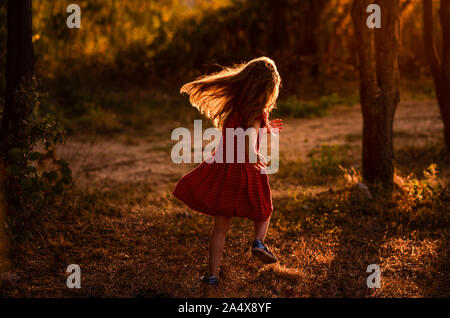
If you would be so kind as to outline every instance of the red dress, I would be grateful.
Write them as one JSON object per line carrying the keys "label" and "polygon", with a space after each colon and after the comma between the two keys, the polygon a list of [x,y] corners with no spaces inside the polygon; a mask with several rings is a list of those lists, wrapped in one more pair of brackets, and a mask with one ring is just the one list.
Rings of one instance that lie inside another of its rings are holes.
{"label": "red dress", "polygon": [[[271,193],[268,177],[267,173],[262,173],[253,165],[249,163],[246,155],[245,163],[228,163],[224,160],[220,163],[210,159],[217,155],[217,150],[213,155],[180,179],[172,194],[193,210],[212,216],[217,215],[222,215],[228,217],[242,217],[257,221],[266,221],[273,211]],[[225,129],[243,127],[240,124],[238,115],[236,113],[226,121],[222,130],[222,136],[218,147],[223,146],[223,149],[227,149],[227,143]],[[267,116],[261,115],[261,127],[267,126]],[[234,153],[237,154],[237,138],[234,138]],[[258,139],[258,150],[259,148],[259,137]]]}

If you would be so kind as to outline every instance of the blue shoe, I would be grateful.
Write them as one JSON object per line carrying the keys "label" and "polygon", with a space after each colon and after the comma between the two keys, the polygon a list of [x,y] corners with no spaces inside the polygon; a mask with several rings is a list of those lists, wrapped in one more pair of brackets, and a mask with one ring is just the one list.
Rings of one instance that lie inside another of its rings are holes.
{"label": "blue shoe", "polygon": [[216,286],[218,285],[218,278],[215,276],[210,276],[206,275],[201,278],[202,282],[203,282],[209,285]]}
{"label": "blue shoe", "polygon": [[268,264],[277,262],[278,260],[276,256],[272,254],[262,241],[258,240],[254,240],[252,246],[252,251],[251,249],[252,254],[260,259],[263,263]]}

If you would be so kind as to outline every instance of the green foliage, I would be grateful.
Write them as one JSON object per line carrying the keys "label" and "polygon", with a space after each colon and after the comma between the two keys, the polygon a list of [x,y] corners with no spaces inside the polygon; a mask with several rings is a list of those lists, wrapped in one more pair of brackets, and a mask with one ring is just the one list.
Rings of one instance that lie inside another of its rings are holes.
{"label": "green foliage", "polygon": [[[122,76],[127,80],[141,81],[144,73],[154,69],[151,63],[154,56],[168,45],[178,27],[182,26],[185,19],[209,7],[219,7],[229,0],[219,0],[212,3],[201,1],[188,4],[183,0],[160,0],[156,1],[138,0],[126,0],[118,2],[106,2],[102,0],[81,0],[77,2],[81,9],[81,29],[66,29],[65,24],[67,16],[66,8],[69,3],[62,1],[41,0],[33,2],[33,43],[38,56],[37,70],[46,77],[59,76],[63,74],[82,75],[84,71],[88,71],[89,76],[99,76],[104,81],[109,77],[98,74],[106,69]],[[95,72],[91,67],[95,64]]]}
{"label": "green foliage", "polygon": [[425,178],[422,180],[416,179],[413,175],[409,175],[406,179],[404,187],[406,190],[409,196],[414,202],[419,203],[430,201],[434,201],[439,199],[443,190],[443,186],[438,177],[438,170],[436,164],[432,164],[423,172]]}
{"label": "green foliage", "polygon": [[63,27],[67,15],[65,11],[67,3],[43,0],[33,2],[33,39],[38,58],[37,69],[43,76],[56,78],[64,74],[85,79],[92,77],[101,78],[103,83],[111,78],[116,83],[147,84],[149,79],[173,84],[204,72],[214,71],[215,63],[224,64],[235,63],[263,55],[270,56],[276,60],[286,84],[285,89],[291,88],[296,91],[299,77],[317,77],[322,70],[320,57],[332,34],[332,28],[321,30],[321,36],[313,36],[320,28],[319,18],[327,8],[324,1],[308,1],[298,0],[277,2],[266,0],[223,0],[207,1],[161,0],[157,1],[125,0],[118,3],[106,3],[100,0],[79,0],[82,14],[81,30],[69,30]]}
{"label": "green foliage", "polygon": [[44,145],[46,150],[48,150],[54,146],[59,143],[64,143],[66,136],[66,131],[56,120],[53,115],[48,114],[40,121],[33,124],[30,128],[29,141],[31,148],[35,145],[40,141],[42,141]]}
{"label": "green foliage", "polygon": [[319,151],[313,152],[311,155],[310,160],[313,171],[320,175],[334,175],[338,174],[340,170],[339,166],[342,164],[343,160],[341,153],[341,148],[337,145],[322,145]]}
{"label": "green foliage", "polygon": [[[66,130],[50,115],[46,115],[40,119],[36,117],[23,121],[21,128],[23,133],[27,137],[25,143],[12,148],[10,146],[15,144],[14,136],[10,135],[3,142],[3,148],[9,149],[5,155],[6,171],[6,183],[8,207],[8,226],[12,235],[18,238],[26,238],[33,224],[41,218],[38,217],[44,215],[55,201],[72,183],[72,173],[68,163],[64,160],[55,158],[54,149],[56,144],[63,143],[66,137]],[[31,83],[21,85],[16,92],[16,100],[21,102],[22,107],[30,107],[36,111],[40,103],[42,96],[38,89],[37,82],[34,78]]]}
{"label": "green foliage", "polygon": [[273,219],[274,226],[279,229],[282,229],[286,237],[295,237],[307,233],[326,233],[330,234],[339,231],[339,226],[347,219],[349,204],[344,198],[344,196],[327,193],[321,198],[315,197],[308,193],[290,193],[287,197],[277,200],[275,203],[278,214],[274,214]]}
{"label": "green foliage", "polygon": [[59,99],[52,95],[51,103],[43,103],[42,111],[51,112],[58,119],[69,132],[86,130],[90,133],[94,132],[102,134],[123,132],[124,130],[147,131],[156,123],[166,122],[172,124],[176,121],[190,122],[199,113],[189,105],[185,97],[177,94],[151,90],[111,90],[105,87],[94,91],[89,91],[83,87],[71,92],[67,92],[63,89],[61,93],[64,97],[64,107],[58,107]]}
{"label": "green foliage", "polygon": [[277,107],[274,111],[274,116],[304,118],[322,117],[327,115],[331,107],[337,105],[351,105],[357,102],[357,95],[351,95],[344,98],[339,96],[335,93],[321,97],[317,100],[313,101],[304,101],[299,99],[293,95],[283,99],[280,99],[277,103]]}
{"label": "green foliage", "polygon": [[274,116],[302,118],[321,117],[327,115],[328,111],[329,104],[321,102],[317,103],[309,101],[302,101],[293,95],[289,97],[281,100],[277,103],[277,107],[274,111]]}
{"label": "green foliage", "polygon": [[28,82],[22,80],[14,93],[14,97],[16,105],[21,107],[21,112],[26,112],[31,109],[36,115],[39,111],[39,108],[42,102],[47,96],[47,94],[43,93],[39,90],[39,84],[36,78],[34,77]]}

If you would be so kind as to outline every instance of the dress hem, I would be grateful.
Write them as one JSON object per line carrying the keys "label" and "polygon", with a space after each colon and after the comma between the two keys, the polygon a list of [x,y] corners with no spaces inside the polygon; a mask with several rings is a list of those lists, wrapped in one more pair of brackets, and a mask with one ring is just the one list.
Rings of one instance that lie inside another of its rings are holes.
{"label": "dress hem", "polygon": [[192,210],[199,213],[206,215],[211,216],[221,215],[230,218],[237,217],[247,219],[254,221],[263,222],[270,218],[270,215],[271,217],[273,211],[271,211],[269,215],[265,218],[264,219],[260,218],[251,218],[246,216],[242,216],[235,213],[225,213],[222,211],[217,210],[213,211],[214,210],[208,210],[200,208],[188,200],[185,199],[178,195],[177,196],[176,189],[172,192],[173,196],[185,204]]}

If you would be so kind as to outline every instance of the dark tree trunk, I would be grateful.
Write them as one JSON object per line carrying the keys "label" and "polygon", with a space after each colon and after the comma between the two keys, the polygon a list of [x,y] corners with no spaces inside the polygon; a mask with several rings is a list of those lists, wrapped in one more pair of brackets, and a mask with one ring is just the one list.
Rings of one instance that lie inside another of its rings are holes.
{"label": "dark tree trunk", "polygon": [[5,171],[4,160],[0,157],[0,273],[6,271],[10,268],[9,251],[9,241],[4,227],[4,223],[6,215],[7,205],[5,187]]}
{"label": "dark tree trunk", "polygon": [[32,19],[31,0],[8,0],[7,5],[7,34],[6,79],[5,103],[2,124],[2,135],[6,140],[2,150],[7,151],[12,147],[22,146],[25,142],[25,137],[21,125],[24,119],[28,117],[32,110],[28,107],[17,102],[14,96],[15,91],[22,81],[28,82],[32,79],[33,62],[34,56],[32,42]]}
{"label": "dark tree trunk", "polygon": [[428,62],[434,81],[436,94],[442,119],[444,124],[444,137],[447,149],[450,149],[450,62],[450,0],[441,0],[439,13],[443,39],[442,57],[440,57],[436,49],[435,38],[433,30],[433,4],[432,0],[423,0],[423,23],[424,25],[423,34],[425,50]]}
{"label": "dark tree trunk", "polygon": [[366,22],[367,17],[366,8],[373,1],[363,0],[354,0],[352,8],[352,15],[357,43],[359,62],[360,84],[360,95],[363,119],[363,140],[362,163],[363,177],[370,184],[381,183],[388,191],[392,189],[394,169],[393,136],[393,122],[396,109],[399,102],[399,77],[398,64],[399,34],[399,19],[400,9],[399,0],[381,0],[377,2],[381,9],[381,29],[371,29],[367,27]]}
{"label": "dark tree trunk", "polygon": [[8,0],[7,5],[7,45],[6,68],[6,82],[5,101],[1,131],[2,140],[1,144],[0,163],[0,272],[8,269],[10,263],[8,256],[9,242],[3,226],[6,213],[7,205],[5,183],[5,167],[7,164],[7,153],[11,148],[16,147],[22,148],[26,143],[26,136],[23,128],[23,122],[30,114],[32,110],[27,105],[20,102],[15,98],[14,94],[20,83],[30,81],[32,77],[33,59],[32,32],[32,13],[31,0]]}
{"label": "dark tree trunk", "polygon": [[328,2],[328,0],[313,0],[308,2],[307,11],[311,13],[305,16],[308,22],[306,25],[310,28],[306,34],[306,46],[309,51],[309,56],[311,56],[310,75],[314,78],[318,78],[320,75],[321,55],[320,54],[320,40],[321,36],[320,34],[322,22],[321,21],[322,16]]}

